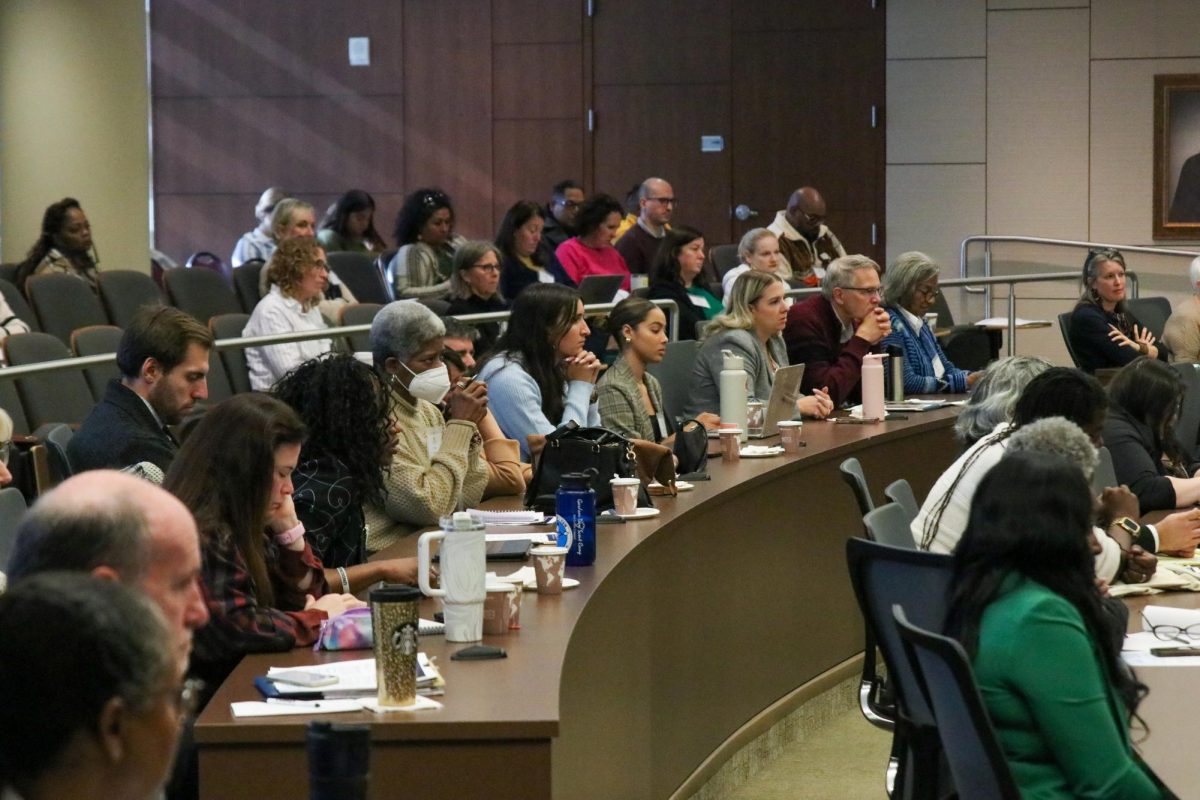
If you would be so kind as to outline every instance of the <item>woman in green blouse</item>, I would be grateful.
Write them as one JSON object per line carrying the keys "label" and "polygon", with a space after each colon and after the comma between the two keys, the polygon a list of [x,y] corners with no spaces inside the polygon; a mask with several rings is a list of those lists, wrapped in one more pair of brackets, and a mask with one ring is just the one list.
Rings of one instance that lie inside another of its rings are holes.
{"label": "woman in green blouse", "polygon": [[1006,455],[984,478],[976,493],[966,531],[955,552],[948,630],[959,638],[971,658],[977,683],[1004,752],[1023,797],[1052,798],[1158,798],[1171,796],[1132,751],[1129,724],[1146,689],[1120,662],[1123,623],[1106,611],[1095,581],[1091,544],[1092,496],[1081,469],[1056,456],[1020,452]]}

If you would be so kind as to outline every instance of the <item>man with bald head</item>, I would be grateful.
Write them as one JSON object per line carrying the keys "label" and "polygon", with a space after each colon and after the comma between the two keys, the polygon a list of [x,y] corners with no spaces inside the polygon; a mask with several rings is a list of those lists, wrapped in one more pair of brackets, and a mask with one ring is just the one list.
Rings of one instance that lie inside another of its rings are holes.
{"label": "man with bald head", "polygon": [[792,283],[814,287],[819,285],[829,262],[847,254],[842,244],[824,223],[826,208],[825,200],[815,188],[804,186],[793,192],[785,210],[778,211],[774,220],[767,228],[778,237],[781,256],[792,273]]}
{"label": "man with bald head", "polygon": [[636,222],[616,243],[616,247],[632,274],[647,274],[651,268],[660,243],[670,225],[676,204],[676,200],[672,186],[664,180],[652,177],[645,180],[638,191],[639,214]]}

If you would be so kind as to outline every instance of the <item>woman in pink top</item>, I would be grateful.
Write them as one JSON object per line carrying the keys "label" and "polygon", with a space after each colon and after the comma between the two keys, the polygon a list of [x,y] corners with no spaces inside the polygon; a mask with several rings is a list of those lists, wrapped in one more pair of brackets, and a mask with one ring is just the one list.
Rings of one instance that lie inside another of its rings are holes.
{"label": "woman in pink top", "polygon": [[612,244],[622,218],[623,208],[613,197],[603,194],[598,194],[586,200],[579,208],[575,220],[577,235],[563,242],[554,253],[569,276],[577,285],[588,275],[619,274],[625,276],[621,288],[630,292],[630,273],[624,259]]}

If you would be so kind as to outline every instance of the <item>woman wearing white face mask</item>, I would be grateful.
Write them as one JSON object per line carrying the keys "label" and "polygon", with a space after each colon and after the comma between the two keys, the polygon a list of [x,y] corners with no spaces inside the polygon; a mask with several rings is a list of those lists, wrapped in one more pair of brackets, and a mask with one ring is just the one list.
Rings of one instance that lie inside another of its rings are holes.
{"label": "woman wearing white face mask", "polygon": [[[463,388],[451,387],[446,367],[442,360],[444,324],[429,308],[417,302],[399,301],[384,306],[373,321],[370,336],[374,365],[391,391],[393,425],[397,432],[397,442],[390,469],[385,477],[383,504],[365,504],[368,550],[377,552],[419,529],[433,525],[460,506],[471,507],[481,502],[489,475],[482,453],[483,439],[479,426],[487,412],[487,389],[485,383],[471,383]],[[444,400],[449,410],[446,419],[438,405]],[[415,554],[415,536],[410,541]]]}

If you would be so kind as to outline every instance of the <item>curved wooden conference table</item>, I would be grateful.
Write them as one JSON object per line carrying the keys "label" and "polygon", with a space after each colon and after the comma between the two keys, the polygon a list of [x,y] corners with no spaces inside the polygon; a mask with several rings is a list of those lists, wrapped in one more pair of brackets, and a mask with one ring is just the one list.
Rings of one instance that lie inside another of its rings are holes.
{"label": "curved wooden conference table", "polygon": [[[807,447],[798,455],[710,464],[712,479],[675,498],[655,498],[661,514],[653,519],[599,527],[596,565],[567,571],[582,584],[557,598],[525,593],[519,632],[483,640],[508,649],[507,660],[454,663],[449,655],[462,647],[432,636],[422,640],[422,649],[437,658],[447,683],[443,710],[375,716],[365,712],[323,716],[335,722],[372,723],[372,796],[527,798],[664,798],[691,794],[730,756],[797,706],[860,671],[863,629],[845,567],[844,540],[861,532],[861,517],[836,467],[849,455],[859,458],[875,492],[904,476],[920,498],[959,452],[951,433],[956,409],[943,409],[884,423],[849,425],[810,421],[803,426]],[[305,716],[235,720],[230,714],[230,701],[259,699],[251,681],[270,666],[309,664],[370,655],[362,651],[334,654],[299,651],[246,657],[196,721],[203,798],[293,798],[306,796]]]}

